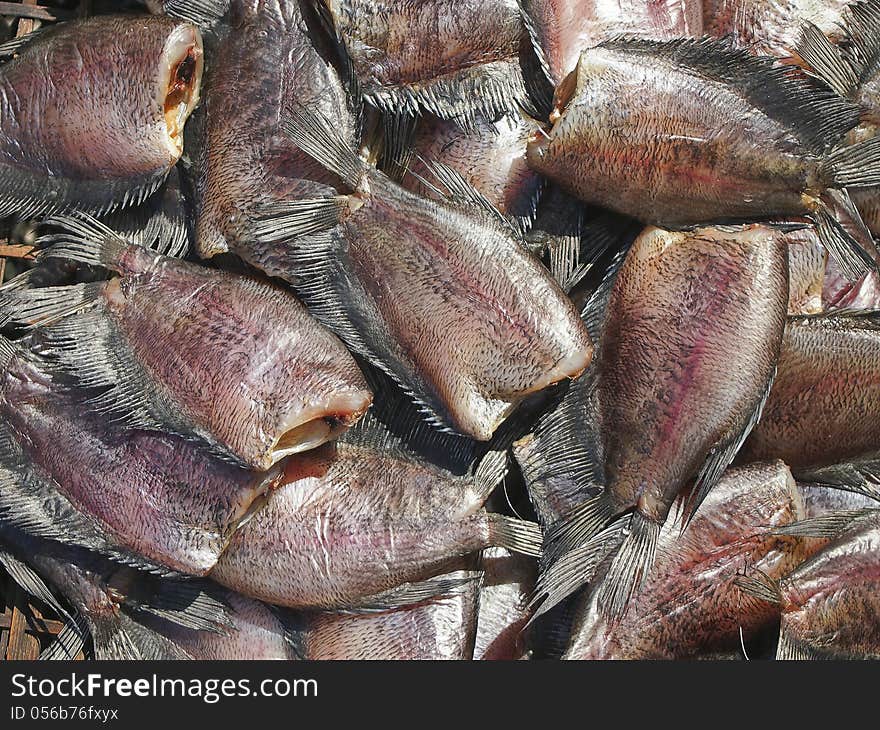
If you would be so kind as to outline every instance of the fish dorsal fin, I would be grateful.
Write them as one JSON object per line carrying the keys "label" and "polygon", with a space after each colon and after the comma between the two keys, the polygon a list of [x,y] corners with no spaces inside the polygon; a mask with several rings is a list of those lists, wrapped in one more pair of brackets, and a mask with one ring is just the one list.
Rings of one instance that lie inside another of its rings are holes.
{"label": "fish dorsal fin", "polygon": [[841,45],[843,54],[862,83],[875,74],[880,64],[880,0],[864,0],[848,5],[849,20],[845,24],[846,35]]}
{"label": "fish dorsal fin", "polygon": [[813,151],[820,154],[837,145],[843,135],[859,123],[860,108],[829,89],[814,83],[795,69],[779,65],[771,58],[751,55],[747,50],[734,48],[727,40],[704,39],[679,39],[662,42],[630,38],[617,38],[603,43],[599,47],[668,59],[672,63],[710,80],[724,84],[770,117],[785,125],[801,142]]}

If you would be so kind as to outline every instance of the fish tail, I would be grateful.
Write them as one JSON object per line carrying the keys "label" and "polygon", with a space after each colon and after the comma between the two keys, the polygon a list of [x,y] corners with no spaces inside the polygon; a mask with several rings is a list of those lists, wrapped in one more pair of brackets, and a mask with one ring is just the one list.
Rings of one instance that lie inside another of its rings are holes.
{"label": "fish tail", "polygon": [[0,309],[4,314],[0,318],[0,324],[4,318],[17,324],[30,327],[50,325],[88,306],[100,297],[104,282],[94,282],[64,286],[29,288],[23,287],[13,287],[6,290],[0,290]]}
{"label": "fish tail", "polygon": [[501,547],[520,554],[535,557],[540,557],[542,548],[543,536],[540,526],[536,523],[497,514],[491,512],[488,516],[489,532],[488,546]]}
{"label": "fish tail", "polygon": [[490,451],[481,461],[474,474],[474,478],[478,492],[486,499],[506,477],[508,471],[507,456],[507,450]]}
{"label": "fish tail", "polygon": [[831,42],[829,38],[812,22],[807,22],[804,26],[800,40],[795,50],[798,56],[809,65],[813,72],[833,90],[842,97],[848,98],[857,88],[859,80],[855,70],[842,53],[839,47]]}
{"label": "fish tail", "polygon": [[823,161],[820,166],[820,173],[829,188],[855,188],[872,187],[880,185],[880,137],[874,137],[865,141],[833,150]]}
{"label": "fish tail", "polygon": [[631,521],[631,515],[623,515],[583,545],[563,555],[541,573],[529,603],[529,608],[536,608],[530,623],[560,603],[571,594],[592,581],[599,566],[612,551],[619,547],[626,537]]}
{"label": "fish tail", "polygon": [[[0,334],[0,371],[4,371],[16,354],[15,344]],[[0,314],[0,326],[9,320],[5,312],[4,314]]]}
{"label": "fish tail", "polygon": [[734,584],[742,591],[748,595],[775,605],[781,605],[783,600],[781,590],[778,581],[771,578],[761,570],[755,570],[752,574],[739,576],[734,579]]}
{"label": "fish tail", "polygon": [[190,655],[176,644],[156,631],[137,621],[132,617],[121,611],[103,611],[90,613],[90,627],[95,658],[99,660],[149,660],[192,659]]}
{"label": "fish tail", "polygon": [[56,232],[42,235],[37,239],[38,247],[42,249],[38,255],[38,260],[49,258],[60,258],[119,271],[121,258],[126,249],[133,245],[110,228],[87,213],[77,212],[52,215],[44,220],[43,224],[60,230]]}
{"label": "fish tail", "polygon": [[612,619],[618,619],[624,616],[631,600],[641,589],[654,563],[661,525],[636,511],[632,518],[630,533],[623,542],[614,557],[601,585],[598,598],[600,608],[605,615]]}
{"label": "fish tail", "polygon": [[821,243],[831,254],[849,281],[856,281],[869,272],[877,270],[877,264],[860,243],[848,233],[824,203],[819,200],[817,207],[813,214],[816,225],[816,231]]}
{"label": "fish tail", "polygon": [[585,544],[603,528],[613,516],[612,509],[607,493],[603,492],[598,495],[586,500],[547,530],[544,543],[544,557],[546,562],[552,562],[566,553]]}

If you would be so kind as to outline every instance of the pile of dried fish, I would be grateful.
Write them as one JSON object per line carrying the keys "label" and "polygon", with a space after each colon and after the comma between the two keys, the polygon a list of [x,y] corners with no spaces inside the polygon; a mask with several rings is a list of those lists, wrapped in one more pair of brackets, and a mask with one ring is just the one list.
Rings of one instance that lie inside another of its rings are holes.
{"label": "pile of dried fish", "polygon": [[0,281],[0,563],[18,584],[67,623],[44,657],[223,659],[825,658],[880,658],[880,249],[880,0],[679,0],[600,3],[577,0],[135,0],[40,26],[0,45],[0,213],[9,223],[9,247],[28,249]]}

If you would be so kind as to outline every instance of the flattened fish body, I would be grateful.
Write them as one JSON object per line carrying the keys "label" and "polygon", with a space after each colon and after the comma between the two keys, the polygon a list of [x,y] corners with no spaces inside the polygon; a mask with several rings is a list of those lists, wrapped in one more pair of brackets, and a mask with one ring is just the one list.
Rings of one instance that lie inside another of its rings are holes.
{"label": "flattened fish body", "polygon": [[336,192],[339,181],[305,155],[282,134],[278,127],[280,114],[293,103],[315,108],[333,122],[340,135],[356,147],[355,121],[349,111],[345,91],[334,69],[312,44],[298,3],[294,0],[234,0],[228,20],[229,26],[211,53],[205,82],[203,103],[196,118],[199,132],[193,152],[197,251],[205,258],[230,250],[273,276],[285,271],[284,247],[273,248],[253,241],[253,222],[262,205],[279,201],[318,197]]}
{"label": "flattened fish body", "polygon": [[595,591],[582,601],[566,659],[676,659],[738,646],[740,626],[747,637],[771,622],[779,614],[772,605],[746,598],[733,581],[746,570],[756,566],[775,579],[783,576],[804,559],[805,553],[797,539],[768,534],[768,528],[786,525],[805,516],[803,504],[791,474],[782,462],[754,464],[729,470],[701,506],[683,533],[683,508],[675,511],[675,519],[669,519],[660,532],[656,561],[650,577],[625,616],[618,621],[608,619],[598,608]]}
{"label": "flattened fish body", "polygon": [[648,228],[633,245],[615,283],[601,340],[599,395],[607,488],[616,513],[634,506],[651,519],[661,523],[676,496],[697,473],[710,451],[742,431],[760,402],[772,376],[784,326],[788,296],[787,265],[784,237],[765,226],[750,226],[737,231],[706,228],[683,234]]}
{"label": "flattened fish body", "polygon": [[880,332],[872,317],[836,315],[832,312],[822,316],[792,318],[787,325],[779,357],[777,374],[761,419],[744,447],[744,458],[782,458],[795,472],[847,461],[876,453],[880,444],[880,428],[874,416],[880,406],[880,381],[876,370],[880,359]]}
{"label": "flattened fish body", "polygon": [[169,18],[105,16],[62,24],[46,29],[0,69],[0,188],[3,216],[13,212],[31,214],[70,207],[97,213],[142,201],[160,185],[183,151],[183,124],[198,101],[202,67],[202,39],[196,26]]}

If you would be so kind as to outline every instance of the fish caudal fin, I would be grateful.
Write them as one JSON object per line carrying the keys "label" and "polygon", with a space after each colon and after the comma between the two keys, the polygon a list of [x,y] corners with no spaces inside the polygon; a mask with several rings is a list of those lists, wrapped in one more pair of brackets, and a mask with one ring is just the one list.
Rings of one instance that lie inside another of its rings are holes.
{"label": "fish caudal fin", "polygon": [[540,557],[542,548],[543,536],[540,526],[536,523],[531,522],[494,513],[490,513],[488,517],[489,527],[489,546],[506,548],[512,552],[534,557]]}
{"label": "fish caudal fin", "polygon": [[619,547],[628,534],[632,515],[623,515],[597,534],[586,543],[566,553],[540,573],[533,595],[529,603],[530,608],[536,608],[531,621],[552,609],[570,595],[592,581],[600,565],[615,549]]}
{"label": "fish caudal fin", "polygon": [[41,235],[37,240],[38,245],[42,250],[37,254],[38,260],[49,258],[60,258],[119,271],[119,261],[125,249],[132,245],[113,230],[87,213],[72,212],[64,214],[57,214],[44,219],[43,225],[61,229],[57,232]]}
{"label": "fish caudal fin", "polygon": [[598,598],[600,609],[610,619],[618,619],[625,615],[630,601],[641,589],[654,563],[661,525],[645,517],[637,512],[633,512],[630,532],[615,555],[599,588]]}

